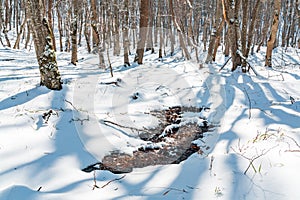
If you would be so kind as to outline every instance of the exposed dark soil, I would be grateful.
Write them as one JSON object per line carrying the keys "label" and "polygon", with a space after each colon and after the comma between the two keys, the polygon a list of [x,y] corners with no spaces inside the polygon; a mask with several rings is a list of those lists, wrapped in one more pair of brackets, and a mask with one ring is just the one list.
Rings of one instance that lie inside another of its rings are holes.
{"label": "exposed dark soil", "polygon": [[166,110],[158,111],[151,111],[150,114],[158,118],[160,122],[159,126],[140,134],[140,138],[143,140],[153,142],[151,143],[163,142],[166,144],[161,147],[142,147],[133,152],[133,156],[119,152],[113,152],[103,158],[102,162],[96,163],[83,169],[83,171],[88,172],[95,170],[108,170],[115,174],[131,172],[134,168],[139,168],[154,165],[177,164],[186,159],[195,152],[202,151],[198,146],[191,142],[197,139],[203,138],[203,133],[209,130],[209,128],[205,122],[203,127],[199,127],[196,123],[188,123],[184,125],[165,133],[164,135],[161,135],[167,125],[178,124],[181,122],[181,114],[185,112],[192,112],[199,113],[203,108],[185,107],[173,107]]}

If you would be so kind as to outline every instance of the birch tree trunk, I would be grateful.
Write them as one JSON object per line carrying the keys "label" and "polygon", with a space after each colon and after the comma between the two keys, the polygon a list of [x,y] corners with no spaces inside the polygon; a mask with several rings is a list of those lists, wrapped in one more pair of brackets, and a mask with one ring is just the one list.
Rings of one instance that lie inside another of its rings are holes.
{"label": "birch tree trunk", "polygon": [[228,32],[229,42],[232,60],[232,67],[231,71],[233,71],[237,69],[237,68],[240,64],[240,58],[238,54],[237,55],[238,45],[238,40],[239,40],[237,27],[238,21],[238,13],[240,4],[240,0],[238,0],[234,1],[234,6],[232,6],[232,1],[230,0],[222,0],[223,8],[223,12],[224,18],[228,25]]}
{"label": "birch tree trunk", "polygon": [[[48,0],[48,23],[51,30],[51,33],[53,33],[53,24],[52,20],[53,4],[53,0]],[[53,48],[55,52],[56,50],[56,44],[54,34],[51,34],[52,44],[53,42]]]}
{"label": "birch tree trunk", "polygon": [[72,46],[71,59],[71,63],[74,65],[76,65],[78,61],[77,54],[77,39],[78,21],[78,0],[73,0],[73,18],[71,24],[71,42]]}
{"label": "birch tree trunk", "polygon": [[[220,34],[223,26],[224,24],[224,20],[222,19],[220,23],[219,20],[221,17],[222,5],[220,1],[217,3],[216,14],[216,18],[213,24],[213,29],[212,27],[211,33],[209,45],[208,50],[207,57],[205,61],[205,63],[210,63],[214,60],[213,57],[213,52],[217,42],[218,43],[219,43],[219,40],[217,40],[218,36],[220,39]],[[218,24],[218,29],[217,27]],[[218,46],[220,45],[216,45]]]}
{"label": "birch tree trunk", "polygon": [[52,43],[51,34],[51,30],[45,16],[43,16],[45,12],[44,13],[44,8],[42,0],[27,0],[27,5],[28,13],[31,18],[32,31],[33,35],[35,49],[41,77],[41,81],[40,84],[45,86],[50,89],[54,90],[58,90],[62,89],[62,84],[60,74],[59,72],[55,54]]}
{"label": "birch tree trunk", "polygon": [[272,52],[276,39],[279,22],[280,8],[281,4],[281,0],[275,0],[274,3],[274,10],[273,21],[272,25],[271,32],[269,39],[267,43],[267,48],[266,55],[265,66],[270,67],[272,67]]}

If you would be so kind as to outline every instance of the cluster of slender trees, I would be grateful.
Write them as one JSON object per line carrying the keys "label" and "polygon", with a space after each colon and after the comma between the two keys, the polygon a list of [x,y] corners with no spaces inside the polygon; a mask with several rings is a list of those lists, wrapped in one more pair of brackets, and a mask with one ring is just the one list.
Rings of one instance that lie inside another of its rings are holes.
{"label": "cluster of slender trees", "polygon": [[[32,0],[0,0],[0,41],[1,45],[16,48],[26,48],[30,48],[32,40],[34,44],[41,74],[41,84],[51,89],[61,89],[61,82],[54,51],[63,51],[70,52],[70,62],[77,65],[77,47],[84,43],[89,53],[99,54],[99,67],[104,68],[111,65],[108,51],[112,50],[114,56],[124,55],[124,65],[130,65],[129,55],[134,51],[135,57],[133,61],[142,64],[145,51],[157,52],[160,59],[167,55],[173,55],[176,48],[180,48],[185,59],[190,60],[193,54],[198,62],[212,63],[215,59],[218,47],[222,46],[224,55],[232,58],[232,72],[240,65],[246,73],[248,64],[247,60],[248,56],[260,50],[262,46],[267,46],[265,65],[272,66],[272,49],[278,46],[300,48],[300,0],[167,0]],[[208,52],[205,61],[199,60],[199,50]],[[16,39],[12,45],[12,40],[10,33],[16,34]]]}

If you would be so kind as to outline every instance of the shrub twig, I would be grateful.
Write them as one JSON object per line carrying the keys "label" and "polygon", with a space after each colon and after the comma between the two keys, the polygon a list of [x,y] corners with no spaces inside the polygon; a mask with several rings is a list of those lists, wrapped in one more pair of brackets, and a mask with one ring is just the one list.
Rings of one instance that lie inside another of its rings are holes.
{"label": "shrub twig", "polygon": [[124,178],[125,178],[126,175],[121,176],[123,177],[116,178],[112,180],[109,181],[100,188],[102,188],[106,187],[106,186],[115,181],[118,181]]}

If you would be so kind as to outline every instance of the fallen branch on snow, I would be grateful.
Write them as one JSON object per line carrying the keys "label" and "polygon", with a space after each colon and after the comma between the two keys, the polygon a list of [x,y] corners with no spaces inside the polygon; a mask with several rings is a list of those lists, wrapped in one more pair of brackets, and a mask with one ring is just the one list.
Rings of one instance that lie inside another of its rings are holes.
{"label": "fallen branch on snow", "polygon": [[105,184],[100,188],[102,188],[106,187],[106,186],[115,181],[118,181],[124,178],[125,178],[126,175],[121,176],[123,177],[112,179],[114,180],[111,180]]}
{"label": "fallen branch on snow", "polygon": [[116,123],[108,120],[102,120],[99,122],[105,125],[111,124],[117,126],[121,128],[130,129],[133,133],[134,131],[138,132],[138,134],[141,132],[152,133],[150,132],[145,128],[144,129],[140,129],[133,127],[126,126],[119,124]]}

